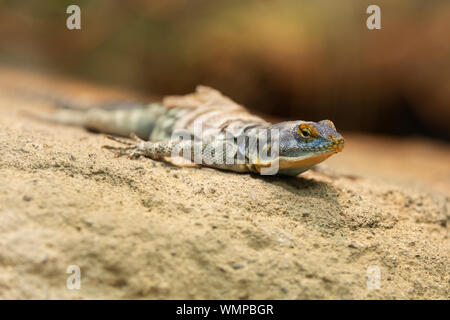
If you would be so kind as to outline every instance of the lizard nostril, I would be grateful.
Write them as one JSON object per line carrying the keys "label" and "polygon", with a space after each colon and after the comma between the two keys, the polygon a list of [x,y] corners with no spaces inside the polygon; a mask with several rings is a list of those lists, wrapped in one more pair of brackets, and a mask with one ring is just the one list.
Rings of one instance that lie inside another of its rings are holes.
{"label": "lizard nostril", "polygon": [[344,146],[344,139],[342,138],[336,138],[332,139],[332,147],[333,147],[335,151],[339,152],[343,150]]}

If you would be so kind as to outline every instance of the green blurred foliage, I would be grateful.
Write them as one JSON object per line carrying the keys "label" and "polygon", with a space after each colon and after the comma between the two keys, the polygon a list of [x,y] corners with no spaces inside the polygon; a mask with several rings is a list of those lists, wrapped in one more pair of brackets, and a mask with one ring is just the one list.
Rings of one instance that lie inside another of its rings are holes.
{"label": "green blurred foliage", "polygon": [[[129,1],[107,0],[82,1],[50,0],[44,1],[0,0],[0,63],[36,68],[106,83],[117,84],[160,95],[191,92],[198,83],[213,86],[256,111],[282,117],[316,120],[328,118],[336,122],[338,128],[371,132],[434,135],[448,140],[450,113],[450,2],[410,0],[382,1],[351,0],[335,1],[268,0],[226,1],[191,0]],[[371,4],[379,4],[382,14],[382,30],[371,31],[366,28],[366,7]],[[82,30],[66,29],[66,9],[69,4],[79,4],[82,14]]]}

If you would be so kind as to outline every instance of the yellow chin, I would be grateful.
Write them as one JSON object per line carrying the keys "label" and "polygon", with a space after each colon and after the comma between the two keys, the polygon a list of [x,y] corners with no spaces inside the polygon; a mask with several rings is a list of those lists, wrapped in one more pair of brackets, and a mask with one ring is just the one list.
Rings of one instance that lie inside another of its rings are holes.
{"label": "yellow chin", "polygon": [[298,167],[309,167],[319,163],[325,160],[335,153],[337,153],[335,151],[331,151],[329,152],[301,159],[281,158],[279,160],[279,168],[282,169],[286,169]]}
{"label": "yellow chin", "polygon": [[[289,171],[295,171],[296,168],[298,168],[300,173],[307,170],[311,167],[325,160],[338,151],[334,150],[330,150],[329,152],[324,153],[304,158],[279,158],[278,168],[281,170],[287,169]],[[271,162],[269,163],[262,163],[254,164],[254,166],[259,173],[262,168],[266,168],[270,166]],[[289,170],[290,169],[294,169],[295,170]]]}

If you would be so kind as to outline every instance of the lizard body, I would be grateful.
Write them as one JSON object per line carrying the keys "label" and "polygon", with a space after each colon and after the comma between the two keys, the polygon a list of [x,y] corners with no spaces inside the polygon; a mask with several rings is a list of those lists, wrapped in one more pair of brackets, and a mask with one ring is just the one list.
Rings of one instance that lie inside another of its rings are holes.
{"label": "lizard body", "polygon": [[[126,145],[122,147],[103,146],[119,155],[127,155],[132,158],[142,156],[158,160],[166,160],[179,165],[187,164],[173,159],[180,156],[199,165],[238,172],[251,172],[263,174],[271,174],[296,175],[305,171],[343,149],[344,139],[336,130],[332,122],[326,119],[319,122],[299,121],[290,121],[272,124],[250,113],[242,106],[236,103],[216,90],[203,86],[198,86],[196,92],[182,96],[166,96],[161,103],[122,105],[84,109],[75,108],[71,106],[51,114],[41,115],[40,118],[66,124],[79,125],[91,130],[114,135],[108,138]],[[132,135],[132,142],[116,136],[129,136]],[[275,171],[266,172],[269,167],[275,167]]]}

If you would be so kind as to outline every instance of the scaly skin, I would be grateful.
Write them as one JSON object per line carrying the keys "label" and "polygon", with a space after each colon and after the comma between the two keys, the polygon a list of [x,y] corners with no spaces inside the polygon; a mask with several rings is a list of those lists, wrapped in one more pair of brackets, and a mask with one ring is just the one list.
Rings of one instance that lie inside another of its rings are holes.
{"label": "scaly skin", "polygon": [[[328,119],[316,123],[300,121],[283,122],[267,128],[279,130],[280,134],[276,141],[279,145],[279,153],[277,158],[263,161],[259,158],[257,153],[248,145],[241,147],[230,139],[219,138],[207,143],[202,140],[195,142],[195,140],[166,140],[159,142],[144,141],[132,134],[133,141],[131,142],[112,136],[106,136],[110,139],[128,145],[124,147],[103,146],[114,152],[119,156],[127,155],[131,158],[143,156],[158,160],[163,160],[170,157],[182,155],[186,158],[186,154],[181,153],[187,150],[188,154],[187,159],[193,162],[196,149],[201,154],[200,165],[214,168],[239,172],[250,172],[264,174],[261,169],[270,167],[275,159],[277,163],[276,174],[295,176],[309,169],[316,164],[323,161],[335,153],[339,152],[343,149],[344,141],[341,135],[334,130],[334,126]],[[264,148],[271,146],[274,142],[265,144]],[[210,149],[216,150],[215,154],[211,155]],[[239,155],[242,155],[242,161],[238,162]],[[303,133],[299,133],[299,128],[303,128]],[[216,154],[218,149],[221,154]],[[227,158],[232,160],[227,162]]]}
{"label": "scaly skin", "polygon": [[[273,125],[250,113],[244,108],[215,90],[200,85],[194,93],[183,96],[168,96],[160,103],[156,103],[110,108],[106,107],[83,110],[72,107],[41,118],[62,123],[80,125],[95,131],[112,134],[116,136],[132,136],[132,141],[110,136],[109,138],[126,145],[122,147],[103,146],[119,155],[126,155],[132,158],[143,156],[157,160],[168,161],[181,166],[187,163],[175,160],[180,156],[199,165],[238,172],[250,172],[266,174],[298,175],[343,149],[345,140],[336,130],[333,123],[327,119],[319,122],[293,121],[284,122]],[[202,128],[201,133],[197,130],[199,123]]]}

